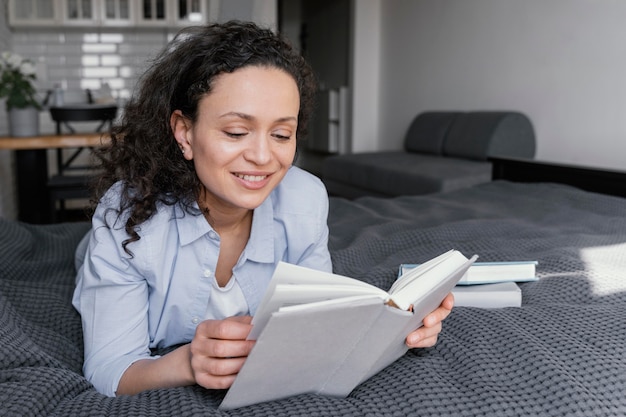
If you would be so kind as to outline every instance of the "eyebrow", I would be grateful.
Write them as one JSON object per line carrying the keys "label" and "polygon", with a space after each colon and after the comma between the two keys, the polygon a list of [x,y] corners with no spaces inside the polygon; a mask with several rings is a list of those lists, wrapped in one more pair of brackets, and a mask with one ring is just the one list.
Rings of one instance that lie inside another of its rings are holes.
{"label": "eyebrow", "polygon": [[[223,114],[218,118],[222,118],[234,116],[245,120],[251,120],[249,121],[255,120],[255,117],[251,115],[243,113],[237,112],[229,112],[224,114]],[[287,117],[282,117],[275,120],[275,122],[278,122],[283,123],[281,122],[297,121],[297,118],[292,116],[285,116]]]}

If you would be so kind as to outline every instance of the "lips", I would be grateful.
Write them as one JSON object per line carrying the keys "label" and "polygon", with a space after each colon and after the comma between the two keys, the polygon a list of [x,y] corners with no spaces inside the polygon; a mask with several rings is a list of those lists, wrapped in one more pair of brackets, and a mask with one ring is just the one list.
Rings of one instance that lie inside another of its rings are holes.
{"label": "lips", "polygon": [[259,190],[265,187],[270,181],[271,175],[267,174],[262,175],[254,174],[234,173],[234,175],[242,186],[250,190]]}

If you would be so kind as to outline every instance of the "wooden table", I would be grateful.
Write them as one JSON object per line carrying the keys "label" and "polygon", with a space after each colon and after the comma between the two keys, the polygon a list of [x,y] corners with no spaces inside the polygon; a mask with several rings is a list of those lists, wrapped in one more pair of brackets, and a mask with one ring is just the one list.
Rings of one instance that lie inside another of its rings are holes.
{"label": "wooden table", "polygon": [[48,194],[47,183],[49,176],[47,150],[65,148],[98,147],[106,144],[109,140],[108,135],[100,133],[89,133],[85,134],[59,135],[46,135],[34,137],[0,137],[0,149],[15,150],[15,165],[17,184],[18,208],[18,219],[25,222],[41,224],[51,222],[52,218],[49,208],[50,201]]}
{"label": "wooden table", "polygon": [[0,149],[17,150],[30,150],[45,149],[66,148],[89,147],[97,147],[102,145],[108,143],[108,136],[100,133],[90,133],[86,134],[58,135],[46,135],[34,137],[0,137]]}

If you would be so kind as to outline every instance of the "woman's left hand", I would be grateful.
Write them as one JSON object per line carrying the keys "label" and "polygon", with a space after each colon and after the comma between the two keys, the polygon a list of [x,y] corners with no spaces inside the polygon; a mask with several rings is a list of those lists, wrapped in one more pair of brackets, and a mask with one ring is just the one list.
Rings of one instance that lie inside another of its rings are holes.
{"label": "woman's left hand", "polygon": [[436,344],[438,336],[442,329],[442,322],[450,313],[454,304],[454,297],[450,292],[446,297],[438,308],[426,316],[423,320],[423,326],[414,331],[407,336],[406,341],[407,346],[411,348],[420,348],[431,347]]}

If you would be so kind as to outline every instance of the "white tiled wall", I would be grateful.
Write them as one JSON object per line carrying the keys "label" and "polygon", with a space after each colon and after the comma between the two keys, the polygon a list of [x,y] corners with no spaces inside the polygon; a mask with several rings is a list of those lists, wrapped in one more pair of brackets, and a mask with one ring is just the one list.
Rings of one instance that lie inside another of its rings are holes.
{"label": "white tiled wall", "polygon": [[[129,97],[138,77],[146,67],[148,62],[165,44],[172,34],[166,29],[144,29],[94,30],[72,28],[68,29],[14,29],[11,34],[13,51],[36,62],[37,76],[36,86],[42,102],[48,91],[58,84],[63,88],[65,103],[87,102],[86,89],[91,90],[95,98],[104,82],[110,86],[114,97],[122,104]],[[54,126],[48,114],[44,109],[40,116],[40,129],[42,133],[54,133]],[[6,116],[2,120],[0,134],[7,134],[7,121]]]}

